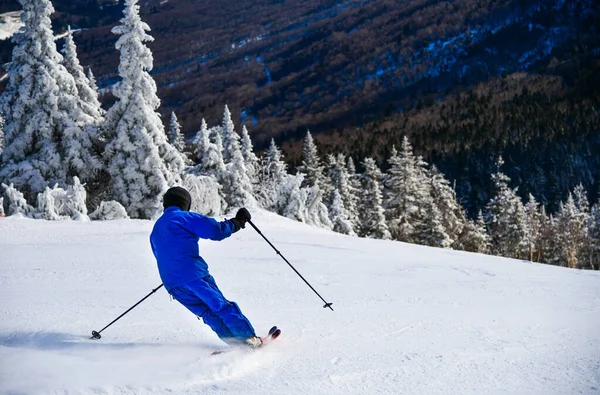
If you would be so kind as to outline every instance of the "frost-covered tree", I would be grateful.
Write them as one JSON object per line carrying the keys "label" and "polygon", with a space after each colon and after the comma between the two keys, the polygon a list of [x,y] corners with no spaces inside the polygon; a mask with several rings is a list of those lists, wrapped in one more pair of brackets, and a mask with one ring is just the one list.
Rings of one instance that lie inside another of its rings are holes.
{"label": "frost-covered tree", "polygon": [[[345,219],[348,220],[352,229],[352,233],[355,234],[355,229],[358,225],[357,206],[356,206],[358,199],[357,197],[358,191],[352,186],[346,165],[346,157],[341,153],[336,156],[332,155],[328,155],[329,169],[329,175],[332,187],[337,190],[341,197]],[[333,196],[331,196],[329,208],[333,208]],[[331,212],[329,216],[333,215]]]}
{"label": "frost-covered tree", "polygon": [[[88,68],[87,77],[87,81],[88,79],[89,86],[93,93],[96,98],[97,100],[99,96],[99,93],[96,79],[93,73],[91,68]],[[105,114],[105,110],[102,110],[103,115]]]}
{"label": "frost-covered tree", "polygon": [[486,206],[487,213],[485,218],[491,241],[491,254],[496,255],[514,258],[525,258],[523,251],[528,251],[530,245],[526,214],[522,201],[517,195],[517,189],[511,189],[508,185],[511,179],[500,171],[503,161],[501,156],[497,163],[497,172],[492,175],[496,193]]}
{"label": "frost-covered tree", "polygon": [[[63,57],[62,63],[67,70],[74,78],[77,89],[79,99],[78,104],[84,112],[92,118],[92,122],[95,127],[103,121],[104,112],[98,99],[97,89],[90,69],[88,75],[91,77],[86,76],[83,68],[80,64],[77,54],[77,49],[73,37],[73,32],[69,26],[62,51]],[[98,139],[95,135],[91,139]],[[93,130],[89,132],[95,132]]]}
{"label": "frost-covered tree", "polygon": [[452,241],[452,247],[457,248],[454,242],[458,240],[463,230],[462,229],[466,222],[466,217],[463,209],[458,203],[455,191],[450,184],[434,165],[431,167],[430,175],[431,194],[435,205],[438,209],[440,213],[440,218],[444,231]]}
{"label": "frost-covered tree", "polygon": [[258,184],[259,164],[259,158],[255,155],[253,145],[249,134],[247,129],[245,125],[243,125],[242,130],[241,148],[244,161],[246,168],[246,172],[252,184],[252,185],[256,186]]}
{"label": "frost-covered tree", "polygon": [[414,237],[418,244],[435,247],[448,248],[452,245],[453,241],[447,234],[443,225],[442,215],[438,207],[431,196],[427,196],[425,200],[421,202],[421,206],[424,211],[422,214],[422,219],[414,224]]}
{"label": "frost-covered tree", "polygon": [[194,174],[211,175],[222,182],[225,172],[225,164],[222,155],[222,145],[219,127],[208,129],[206,122],[202,119],[201,127],[195,136],[192,142],[193,151],[196,157],[197,164],[194,169]]}
{"label": "frost-covered tree", "polygon": [[222,124],[220,130],[222,134],[223,152],[223,157],[226,164],[232,161],[233,155],[235,149],[232,145],[236,145],[234,142],[238,142],[236,143],[239,150],[239,135],[235,132],[235,128],[233,122],[231,118],[231,114],[227,105],[225,105]]}
{"label": "frost-covered tree", "polygon": [[168,187],[182,181],[180,175],[185,165],[183,157],[167,140],[160,116],[157,112],[160,102],[156,94],[156,85],[149,73],[153,66],[152,53],[144,43],[154,40],[146,32],[150,30],[149,26],[140,19],[137,0],[126,0],[125,4],[124,17],[120,20],[121,24],[113,28],[112,32],[120,36],[115,46],[122,53],[118,71],[122,79],[115,86],[113,93],[118,99],[108,112],[105,129],[111,141],[106,146],[105,157],[111,177],[111,187],[114,198],[123,204],[132,218],[150,218],[161,210],[161,196]]}
{"label": "frost-covered tree", "polygon": [[586,266],[587,262],[582,262],[582,252],[585,252],[586,245],[586,241],[588,237],[588,230],[589,214],[583,210],[586,206],[581,204],[581,196],[578,196],[578,202],[573,196],[570,192],[566,202],[561,202],[559,206],[559,211],[556,217],[557,232],[559,236],[562,249],[562,261],[568,267],[573,268]]}
{"label": "frost-covered tree", "polygon": [[529,235],[529,247],[527,252],[527,256],[530,261],[539,262],[541,257],[543,239],[542,236],[543,213],[541,207],[532,194],[529,194],[529,200],[525,206],[526,224]]}
{"label": "frost-covered tree", "polygon": [[230,162],[226,164],[226,172],[227,176],[224,188],[225,197],[227,202],[230,207],[236,207],[251,206],[255,204],[255,200],[253,196],[253,186],[247,174],[246,168],[239,141],[235,139],[231,139],[230,144]]}
{"label": "frost-covered tree", "polygon": [[590,259],[591,265],[591,269],[596,270],[600,270],[600,203],[596,203],[592,208],[590,214],[588,228],[588,233],[590,238],[591,244]]}
{"label": "frost-covered tree", "polygon": [[100,161],[92,154],[92,142],[83,127],[94,120],[82,110],[75,80],[61,63],[63,59],[57,50],[52,30],[50,16],[54,10],[49,0],[20,0],[23,10],[21,16],[24,26],[13,38],[14,46],[11,62],[8,66],[8,83],[0,101],[0,110],[5,116],[4,141],[0,171],[0,180],[11,182],[27,196],[33,200],[36,193],[44,190],[48,184],[66,185],[68,177],[77,175],[84,180],[90,179],[100,167]]}
{"label": "frost-covered tree", "polygon": [[316,185],[308,189],[306,201],[306,222],[311,225],[327,229],[333,229],[333,225],[329,217],[328,209],[324,203],[322,193],[318,186]]}
{"label": "frost-covered tree", "polygon": [[489,237],[487,233],[484,218],[481,209],[475,222],[467,219],[464,225],[457,241],[454,243],[453,248],[466,251],[478,253],[486,253],[489,251],[490,243]]}
{"label": "frost-covered tree", "polygon": [[181,126],[174,111],[171,114],[168,132],[168,139],[170,144],[178,151],[183,154],[185,150],[185,140],[183,135],[181,132]]}
{"label": "frost-covered tree", "polygon": [[286,175],[278,190],[278,194],[277,213],[288,218],[301,222],[306,222],[306,207],[307,193],[306,189],[302,189],[301,186],[303,179],[302,175]]}
{"label": "frost-covered tree", "polygon": [[310,132],[308,130],[303,143],[302,156],[302,164],[297,168],[298,172],[304,175],[304,186],[311,187],[317,185],[326,196],[329,191],[324,172],[324,167],[318,154],[317,147]]}
{"label": "frost-covered tree", "polygon": [[260,205],[270,211],[277,212],[277,208],[279,197],[279,188],[288,177],[287,166],[283,160],[282,154],[272,138],[269,148],[264,154],[261,167],[259,188],[256,192],[257,199]]}
{"label": "frost-covered tree", "polygon": [[356,235],[354,231],[351,223],[348,219],[345,210],[341,195],[337,189],[334,189],[332,195],[332,202],[330,206],[329,212],[333,226],[333,230],[336,232],[348,235],[354,236]]}
{"label": "frost-covered tree", "polygon": [[35,211],[34,207],[30,206],[27,202],[24,196],[21,192],[17,190],[13,184],[7,185],[3,183],[1,185],[4,191],[4,198],[6,201],[7,208],[6,215],[10,216],[13,215],[21,215],[29,217],[32,217]]}
{"label": "frost-covered tree", "polygon": [[358,204],[358,215],[359,221],[358,234],[362,237],[366,237],[380,239],[390,239],[391,237],[389,230],[386,223],[385,214],[382,205],[382,191],[381,182],[382,174],[373,158],[366,158],[363,162],[364,172],[361,177],[362,187],[360,190],[361,195]]}
{"label": "frost-covered tree", "polygon": [[426,211],[422,204],[430,194],[429,183],[427,179],[423,161],[419,158],[414,156],[411,144],[404,136],[400,153],[393,148],[388,162],[390,167],[384,181],[384,205],[389,228],[393,239],[406,242],[416,242],[414,235],[414,227],[423,219],[423,215]]}

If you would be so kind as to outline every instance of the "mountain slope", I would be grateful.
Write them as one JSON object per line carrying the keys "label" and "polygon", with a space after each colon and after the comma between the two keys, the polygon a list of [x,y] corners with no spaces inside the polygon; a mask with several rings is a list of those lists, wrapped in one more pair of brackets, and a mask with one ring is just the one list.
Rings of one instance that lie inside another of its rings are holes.
{"label": "mountain slope", "polygon": [[161,283],[148,244],[151,221],[79,222],[51,222],[10,218],[0,219],[0,315],[0,393],[162,393],[343,394],[388,393],[532,394],[597,393],[600,383],[600,333],[600,274],[386,241],[351,238],[317,229],[263,212],[255,213],[255,223],[327,300],[333,302],[334,312],[321,308],[322,303],[252,229],[247,229],[222,242],[201,241],[201,250],[224,294],[237,302],[261,334],[275,323],[284,330],[279,342],[256,354],[209,357],[211,351],[225,347],[208,328],[161,290],[104,332],[101,341],[89,340],[90,331],[100,329]]}

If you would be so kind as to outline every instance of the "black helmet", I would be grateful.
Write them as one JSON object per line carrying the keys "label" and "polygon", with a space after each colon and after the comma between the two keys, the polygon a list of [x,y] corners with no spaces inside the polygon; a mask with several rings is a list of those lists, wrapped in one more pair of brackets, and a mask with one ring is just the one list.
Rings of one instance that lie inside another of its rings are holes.
{"label": "black helmet", "polygon": [[191,206],[191,196],[188,191],[184,188],[178,186],[168,189],[163,198],[163,206],[165,209],[172,206],[176,206],[182,209],[182,210],[189,211]]}

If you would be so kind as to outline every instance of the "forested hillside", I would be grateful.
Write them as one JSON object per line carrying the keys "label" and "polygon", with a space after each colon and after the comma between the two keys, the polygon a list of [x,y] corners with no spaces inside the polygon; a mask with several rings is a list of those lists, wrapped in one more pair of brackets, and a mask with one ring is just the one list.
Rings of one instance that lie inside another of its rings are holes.
{"label": "forested hillside", "polygon": [[[598,151],[598,61],[600,53],[599,4],[591,0],[508,1],[374,0],[303,1],[247,0],[232,2],[219,1],[151,0],[141,4],[140,13],[152,29],[153,77],[157,84],[164,124],[174,110],[188,139],[197,132],[204,117],[209,124],[219,122],[224,104],[229,106],[234,120],[247,126],[257,149],[264,150],[273,136],[292,164],[299,164],[300,141],[309,128],[325,153],[343,151],[358,160],[372,154],[383,167],[392,144],[399,144],[403,135],[409,136],[417,152],[436,165],[455,183],[459,197],[473,215],[488,200],[491,187],[489,177],[499,154],[506,159],[505,169],[523,196],[531,191],[553,211],[575,185],[582,181],[593,199],[597,198],[599,165],[593,154]],[[60,33],[69,25],[85,29],[74,34],[82,64],[93,68],[106,108],[115,100],[108,90],[119,80],[114,35],[109,32],[120,16],[123,1],[53,1],[57,12],[53,17],[54,29]],[[3,42],[0,49],[3,63],[9,61],[11,44]],[[3,5],[3,10],[18,8],[16,0]]]}

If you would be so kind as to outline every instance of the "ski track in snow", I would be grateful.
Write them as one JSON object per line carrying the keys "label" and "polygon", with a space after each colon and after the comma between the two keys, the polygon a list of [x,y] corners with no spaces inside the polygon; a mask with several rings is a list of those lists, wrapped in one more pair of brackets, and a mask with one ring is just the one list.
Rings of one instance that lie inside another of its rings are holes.
{"label": "ski track in snow", "polygon": [[212,351],[227,348],[208,328],[161,289],[104,332],[101,340],[89,340],[91,330],[99,330],[161,284],[148,243],[151,221],[57,222],[11,218],[0,218],[0,394],[283,394],[600,394],[600,273],[579,271],[500,258],[385,241],[351,238],[284,219],[265,212],[256,212],[254,222],[281,252],[336,310],[323,309],[321,301],[250,227],[221,242],[200,241],[201,251],[225,296],[237,302],[261,336],[275,323],[284,333],[275,343],[256,353],[232,352],[210,357]]}

